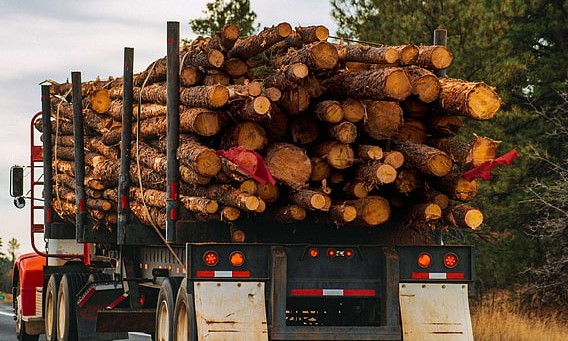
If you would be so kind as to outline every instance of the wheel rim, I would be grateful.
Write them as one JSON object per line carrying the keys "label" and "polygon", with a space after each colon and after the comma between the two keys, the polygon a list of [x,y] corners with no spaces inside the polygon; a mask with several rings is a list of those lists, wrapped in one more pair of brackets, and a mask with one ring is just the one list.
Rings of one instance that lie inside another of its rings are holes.
{"label": "wheel rim", "polygon": [[16,332],[18,336],[21,332],[22,324],[22,312],[20,308],[19,299],[19,295],[16,299],[16,307],[17,311],[16,318]]}
{"label": "wheel rim", "polygon": [[58,305],[57,314],[57,329],[58,339],[61,339],[64,334],[65,336],[65,321],[67,317],[65,316],[67,307],[66,306],[66,297],[63,293],[59,295],[58,300],[57,307]]}
{"label": "wheel rim", "polygon": [[161,301],[158,311],[158,317],[157,322],[158,322],[156,339],[159,341],[168,341],[169,325],[169,309],[167,304],[165,301]]}
{"label": "wheel rim", "polygon": [[181,303],[176,316],[175,315],[176,322],[175,324],[176,328],[175,332],[176,340],[187,340],[189,333],[189,322],[187,310],[187,307],[185,303]]}
{"label": "wheel rim", "polygon": [[45,310],[46,308],[45,315],[45,330],[47,338],[50,339],[53,332],[53,307],[54,302],[53,301],[53,293],[49,290],[47,298],[46,296]]}

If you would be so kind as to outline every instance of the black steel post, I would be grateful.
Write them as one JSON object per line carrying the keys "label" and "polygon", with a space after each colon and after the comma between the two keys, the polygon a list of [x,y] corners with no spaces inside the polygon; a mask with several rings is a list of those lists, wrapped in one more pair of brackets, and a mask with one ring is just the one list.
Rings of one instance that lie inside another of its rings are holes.
{"label": "black steel post", "polygon": [[179,22],[167,22],[167,190],[166,212],[167,216],[166,231],[166,240],[169,242],[174,242],[176,238],[176,233],[175,226],[178,218],[179,206],[179,165],[177,157],[177,151],[179,143],[179,70],[180,66],[179,61]]}
{"label": "black steel post", "polygon": [[[434,32],[433,43],[434,45],[447,46],[447,30],[443,29],[435,29]],[[435,73],[437,77],[446,77],[446,69],[442,69],[440,70],[436,70]]]}
{"label": "black steel post", "polygon": [[133,102],[133,71],[134,49],[126,47],[124,51],[123,91],[122,119],[121,142],[121,149],[120,170],[118,188],[118,199],[119,197],[118,210],[117,243],[124,244],[126,237],[126,228],[130,212],[129,205],[130,172],[131,156],[132,124]]}
{"label": "black steel post", "polygon": [[43,187],[44,209],[44,238],[51,239],[53,217],[52,204],[52,157],[53,153],[52,146],[51,113],[50,90],[50,85],[42,85],[41,88],[42,112],[42,121],[43,133],[42,137],[43,141],[43,161],[44,183]]}
{"label": "black steel post", "polygon": [[76,205],[77,209],[76,218],[76,238],[77,242],[84,242],[84,228],[87,211],[86,210],[86,198],[84,181],[85,177],[84,143],[84,141],[82,105],[81,72],[72,72],[72,92],[73,122],[74,146],[76,189]]}

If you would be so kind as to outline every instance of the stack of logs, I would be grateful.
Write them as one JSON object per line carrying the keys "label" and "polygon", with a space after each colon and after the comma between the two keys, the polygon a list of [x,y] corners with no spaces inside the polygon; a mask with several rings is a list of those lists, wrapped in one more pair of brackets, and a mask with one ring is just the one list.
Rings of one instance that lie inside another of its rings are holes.
{"label": "stack of logs", "polygon": [[[454,57],[445,46],[374,46],[328,42],[328,30],[322,26],[292,28],[288,23],[282,23],[242,39],[237,26],[229,25],[212,37],[201,37],[180,48],[180,138],[178,152],[180,179],[180,204],[186,209],[184,219],[233,222],[243,219],[265,218],[284,223],[295,223],[311,217],[338,227],[362,226],[375,228],[388,221],[395,212],[409,225],[431,229],[455,227],[478,228],[483,221],[483,213],[467,204],[477,195],[477,182],[464,179],[463,172],[495,158],[498,141],[474,135],[469,143],[456,136],[465,119],[487,120],[498,111],[501,101],[493,89],[485,84],[449,78],[438,78],[433,71],[449,67]],[[132,213],[143,223],[165,228],[166,176],[166,57],[154,61],[145,71],[134,76],[134,105],[130,203]],[[117,218],[117,187],[119,175],[123,87],[121,77],[99,80],[82,83],[85,144],[87,208],[97,227],[114,228]],[[72,101],[69,83],[52,85],[52,125],[54,149],[54,208],[62,218],[73,221],[76,212],[72,123]],[[234,147],[257,152],[263,159],[246,157],[242,160],[249,169],[256,169],[263,160],[277,184],[261,179],[254,180],[250,173],[219,154]],[[35,126],[41,131],[39,120]]]}

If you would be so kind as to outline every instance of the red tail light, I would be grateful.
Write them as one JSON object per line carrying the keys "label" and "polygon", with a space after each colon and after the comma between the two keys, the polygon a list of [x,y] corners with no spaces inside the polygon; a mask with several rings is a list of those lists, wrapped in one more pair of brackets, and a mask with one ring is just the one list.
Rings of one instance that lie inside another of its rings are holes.
{"label": "red tail light", "polygon": [[431,264],[432,259],[431,258],[430,254],[423,252],[418,255],[417,260],[418,265],[423,268],[428,268]]}
{"label": "red tail light", "polygon": [[208,266],[213,266],[217,265],[219,260],[217,252],[213,251],[208,251],[204,253],[203,258],[204,263]]}
{"label": "red tail light", "polygon": [[336,255],[336,250],[334,249],[328,249],[327,251],[327,255],[330,257],[335,257]]}
{"label": "red tail light", "polygon": [[232,252],[229,258],[231,265],[236,266],[234,267],[239,267],[243,265],[245,261],[245,257],[243,253],[239,251]]}
{"label": "red tail light", "polygon": [[454,253],[447,253],[444,257],[443,261],[445,266],[450,269],[454,268],[458,265],[459,261],[459,260],[458,256]]}
{"label": "red tail light", "polygon": [[309,255],[313,258],[317,257],[319,254],[319,250],[314,248],[310,249],[309,248],[308,254],[309,252]]}

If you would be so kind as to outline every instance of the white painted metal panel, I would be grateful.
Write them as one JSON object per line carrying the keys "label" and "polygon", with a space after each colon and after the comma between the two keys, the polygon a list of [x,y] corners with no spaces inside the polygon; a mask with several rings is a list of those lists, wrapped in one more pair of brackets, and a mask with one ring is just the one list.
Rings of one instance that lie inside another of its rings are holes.
{"label": "white painted metal panel", "polygon": [[473,341],[473,337],[468,298],[468,284],[409,283],[399,284],[399,296],[403,336],[403,341]]}
{"label": "white painted metal panel", "polygon": [[196,317],[198,340],[217,341],[268,341],[267,321],[265,305],[264,283],[260,282],[196,282],[194,285]]}

